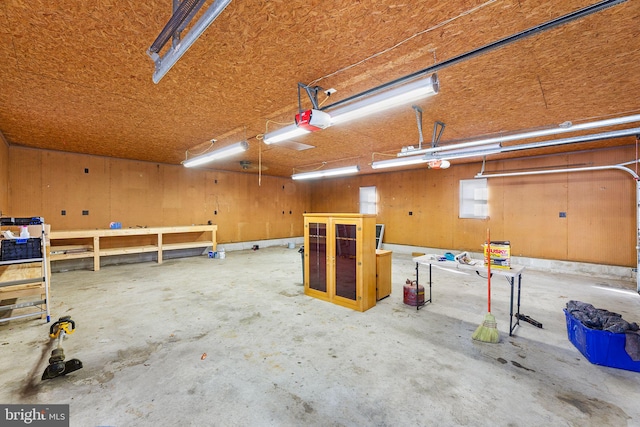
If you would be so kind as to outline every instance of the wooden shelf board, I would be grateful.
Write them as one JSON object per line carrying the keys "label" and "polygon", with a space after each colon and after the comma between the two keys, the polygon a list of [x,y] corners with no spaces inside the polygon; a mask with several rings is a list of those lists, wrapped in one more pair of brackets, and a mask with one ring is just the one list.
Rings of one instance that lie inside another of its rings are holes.
{"label": "wooden shelf board", "polygon": [[146,246],[136,246],[116,248],[109,248],[101,249],[99,253],[101,257],[102,256],[124,255],[129,254],[139,253],[156,252],[158,251],[158,247],[154,245],[148,245]]}
{"label": "wooden shelf board", "polygon": [[163,244],[162,247],[163,251],[170,250],[182,249],[197,248],[212,246],[212,241],[198,241],[194,242],[173,243]]}
{"label": "wooden shelf board", "polygon": [[53,261],[73,259],[92,258],[94,257],[94,252],[92,251],[88,251],[86,252],[76,252],[68,253],[52,254],[50,258],[52,262]]}

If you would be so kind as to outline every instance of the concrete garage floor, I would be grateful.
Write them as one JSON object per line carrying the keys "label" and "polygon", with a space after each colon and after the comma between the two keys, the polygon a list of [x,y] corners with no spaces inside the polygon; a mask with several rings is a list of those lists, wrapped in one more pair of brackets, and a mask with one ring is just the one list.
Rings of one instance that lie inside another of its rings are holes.
{"label": "concrete garage floor", "polygon": [[[494,426],[640,426],[640,373],[593,365],[568,341],[563,308],[571,298],[621,313],[629,321],[640,321],[640,297],[635,290],[635,283],[526,270],[523,277],[522,312],[543,323],[543,330],[524,322],[508,337],[509,287],[505,279],[493,279],[493,310],[501,336],[500,344],[477,343],[470,338],[486,313],[486,279],[434,270],[433,303],[420,310],[403,304],[403,283],[416,275],[410,254],[393,254],[393,294],[363,314],[303,295],[300,253],[296,250],[278,247],[227,253],[226,259],[191,258],[175,259],[162,264],[146,263],[106,267],[100,270],[54,273],[52,280],[52,318],[69,315],[77,322],[76,332],[63,342],[67,359],[79,358],[85,367],[64,377],[40,382],[51,349],[47,334],[50,326],[37,318],[0,324],[0,403],[70,404],[70,426]],[[421,268],[421,283],[426,282],[428,267]]]}

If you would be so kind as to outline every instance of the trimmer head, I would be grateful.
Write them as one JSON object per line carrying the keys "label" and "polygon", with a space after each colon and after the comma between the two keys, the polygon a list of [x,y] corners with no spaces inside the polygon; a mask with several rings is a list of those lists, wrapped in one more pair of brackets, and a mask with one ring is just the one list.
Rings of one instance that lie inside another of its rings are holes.
{"label": "trimmer head", "polygon": [[62,376],[75,371],[81,369],[83,366],[81,361],[77,359],[71,359],[71,360],[64,362],[63,361],[51,363],[45,370],[42,376],[42,380],[52,379],[57,377]]}

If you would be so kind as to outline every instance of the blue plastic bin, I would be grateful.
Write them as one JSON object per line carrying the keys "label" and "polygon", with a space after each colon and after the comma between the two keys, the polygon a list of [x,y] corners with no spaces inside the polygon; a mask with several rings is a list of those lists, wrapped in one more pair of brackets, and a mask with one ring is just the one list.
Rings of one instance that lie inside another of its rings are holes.
{"label": "blue plastic bin", "polygon": [[591,363],[599,365],[638,372],[640,372],[640,361],[637,362],[632,360],[625,350],[626,333],[618,334],[606,331],[591,329],[585,326],[565,309],[563,309],[566,319],[568,338],[574,345]]}

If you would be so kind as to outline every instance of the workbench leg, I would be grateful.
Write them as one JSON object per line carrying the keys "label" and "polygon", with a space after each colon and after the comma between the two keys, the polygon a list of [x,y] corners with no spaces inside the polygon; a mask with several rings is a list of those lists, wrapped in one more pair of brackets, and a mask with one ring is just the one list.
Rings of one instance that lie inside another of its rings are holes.
{"label": "workbench leg", "polygon": [[163,243],[163,237],[162,233],[158,233],[157,236],[157,247],[158,251],[157,256],[157,263],[160,264],[163,262],[163,247],[162,249]]}
{"label": "workbench leg", "polygon": [[100,246],[99,237],[94,235],[93,240],[94,262],[94,271],[99,271],[100,269]]}

